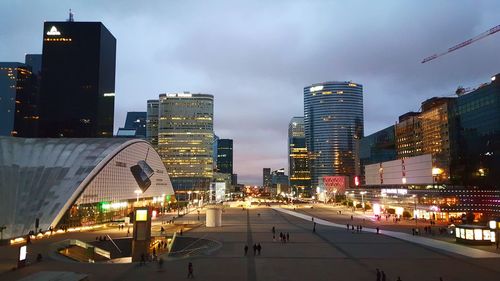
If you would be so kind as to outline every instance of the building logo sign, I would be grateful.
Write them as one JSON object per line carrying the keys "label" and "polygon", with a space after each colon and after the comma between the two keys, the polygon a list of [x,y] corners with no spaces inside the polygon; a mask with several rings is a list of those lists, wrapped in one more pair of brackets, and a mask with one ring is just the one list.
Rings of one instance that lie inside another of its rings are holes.
{"label": "building logo sign", "polygon": [[51,28],[46,34],[50,36],[54,36],[61,35],[60,31],[58,31],[58,29],[54,26],[51,27]]}
{"label": "building logo sign", "polygon": [[313,86],[309,88],[310,92],[314,92],[323,90],[324,86],[323,85],[319,85],[317,86]]}

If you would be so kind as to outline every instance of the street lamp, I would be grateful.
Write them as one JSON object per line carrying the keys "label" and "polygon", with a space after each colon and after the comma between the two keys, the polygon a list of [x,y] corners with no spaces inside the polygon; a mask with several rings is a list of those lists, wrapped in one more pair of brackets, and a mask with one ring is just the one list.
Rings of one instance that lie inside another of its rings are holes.
{"label": "street lamp", "polygon": [[363,192],[360,192],[362,199],[362,206],[364,212],[365,210],[364,195],[364,194],[368,193],[365,191],[361,191]]}
{"label": "street lamp", "polygon": [[137,195],[137,202],[139,202],[139,195],[143,193],[142,190],[138,189],[133,192]]}

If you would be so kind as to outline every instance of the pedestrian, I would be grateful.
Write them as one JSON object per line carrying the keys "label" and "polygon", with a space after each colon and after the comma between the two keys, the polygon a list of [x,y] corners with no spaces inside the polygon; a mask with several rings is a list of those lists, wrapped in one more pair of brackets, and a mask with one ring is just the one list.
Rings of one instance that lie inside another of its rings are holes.
{"label": "pedestrian", "polygon": [[187,278],[194,278],[194,273],[193,266],[192,262],[189,262],[188,267],[188,274]]}
{"label": "pedestrian", "polygon": [[280,232],[280,242],[284,242],[282,241],[283,239],[283,234],[284,233]]}
{"label": "pedestrian", "polygon": [[163,261],[164,260],[160,257],[158,261],[159,270],[162,270]]}
{"label": "pedestrian", "polygon": [[376,227],[376,233],[379,234],[379,227]]}
{"label": "pedestrian", "polygon": [[412,234],[414,237],[415,233],[415,228],[412,228]]}
{"label": "pedestrian", "polygon": [[362,232],[362,225],[360,225],[360,232]]}
{"label": "pedestrian", "polygon": [[254,257],[256,255],[257,249],[257,245],[255,244],[253,245],[253,249]]}
{"label": "pedestrian", "polygon": [[381,273],[382,277],[382,281],[386,281],[386,276],[384,271],[382,269]]}
{"label": "pedestrian", "polygon": [[246,244],[244,247],[244,255],[246,256],[248,251],[248,247]]}
{"label": "pedestrian", "polygon": [[181,228],[180,230],[180,234],[182,237],[183,233],[183,228]]}
{"label": "pedestrian", "polygon": [[381,274],[378,268],[376,270],[376,281],[381,281]]}
{"label": "pedestrian", "polygon": [[275,236],[275,234],[273,234],[273,242],[275,242],[276,241]]}
{"label": "pedestrian", "polygon": [[289,242],[289,234],[287,231],[286,238],[287,242]]}
{"label": "pedestrian", "polygon": [[127,232],[127,238],[130,234],[130,227],[128,227]]}
{"label": "pedestrian", "polygon": [[262,248],[259,242],[257,246],[258,255],[261,255],[261,250]]}
{"label": "pedestrian", "polygon": [[273,226],[272,229],[272,233],[275,234],[275,226]]}
{"label": "pedestrian", "polygon": [[347,226],[347,230],[351,229],[350,228],[348,223],[345,225]]}
{"label": "pedestrian", "polygon": [[313,232],[316,232],[316,224],[314,221],[313,228]]}
{"label": "pedestrian", "polygon": [[353,220],[353,215],[351,215],[351,220]]}

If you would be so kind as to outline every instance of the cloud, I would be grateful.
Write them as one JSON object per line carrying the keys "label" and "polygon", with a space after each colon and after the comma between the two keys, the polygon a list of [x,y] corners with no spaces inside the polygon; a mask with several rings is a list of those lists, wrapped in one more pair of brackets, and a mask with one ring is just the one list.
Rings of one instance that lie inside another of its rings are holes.
{"label": "cloud", "polygon": [[[473,86],[487,80],[491,75],[499,72],[500,57],[496,56],[500,35],[494,35],[429,63],[421,64],[423,58],[474,36],[496,25],[500,9],[495,1],[417,1],[271,1],[148,1],[148,5],[135,1],[71,1],[76,21],[102,21],[117,39],[117,63],[115,129],[123,125],[126,111],[146,110],[146,99],[157,98],[159,93],[182,91],[209,93],[215,95],[215,129],[220,138],[234,138],[235,168],[241,182],[261,184],[262,167],[280,168],[287,167],[287,130],[290,117],[303,115],[303,88],[311,83],[335,80],[351,80],[364,85],[365,134],[393,125],[399,115],[411,110],[418,110],[422,101],[436,95],[452,95],[458,85]],[[21,61],[26,53],[40,53],[41,49],[43,20],[64,20],[67,16],[67,3],[63,1],[46,1],[27,4],[13,0],[0,3],[0,11],[10,11],[0,17],[0,53],[3,61]]]}

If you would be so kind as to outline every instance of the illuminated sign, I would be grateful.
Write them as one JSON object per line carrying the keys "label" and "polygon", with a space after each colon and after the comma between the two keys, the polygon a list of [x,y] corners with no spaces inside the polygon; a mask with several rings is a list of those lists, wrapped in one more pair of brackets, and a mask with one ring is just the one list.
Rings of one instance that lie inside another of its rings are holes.
{"label": "illuminated sign", "polygon": [[192,97],[192,94],[182,93],[176,93],[172,94],[166,94],[167,97]]}
{"label": "illuminated sign", "polygon": [[61,35],[61,34],[57,29],[55,26],[52,26],[51,28],[46,34],[50,36],[54,36]]}
{"label": "illuminated sign", "polygon": [[136,221],[147,221],[148,210],[137,210],[136,213]]}
{"label": "illuminated sign", "polygon": [[114,97],[115,95],[115,93],[104,93],[103,96],[106,97]]}
{"label": "illuminated sign", "polygon": [[23,261],[26,260],[27,252],[27,246],[25,245],[20,247],[19,256],[19,261]]}
{"label": "illuminated sign", "polygon": [[357,176],[355,176],[354,179],[355,186],[359,186],[359,177]]}
{"label": "illuminated sign", "polygon": [[397,194],[406,195],[408,191],[407,189],[382,189],[381,192],[383,194]]}
{"label": "illuminated sign", "polygon": [[323,90],[324,86],[323,85],[319,85],[317,86],[313,86],[309,88],[310,92],[320,91]]}

